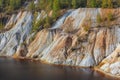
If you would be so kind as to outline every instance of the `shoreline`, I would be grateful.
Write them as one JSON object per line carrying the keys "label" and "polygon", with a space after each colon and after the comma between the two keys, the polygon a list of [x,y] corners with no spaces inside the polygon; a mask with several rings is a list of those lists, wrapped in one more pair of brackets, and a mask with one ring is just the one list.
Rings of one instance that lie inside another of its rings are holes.
{"label": "shoreline", "polygon": [[97,67],[94,67],[94,70],[100,73],[101,73],[107,77],[111,77],[116,79],[114,80],[118,80],[119,79],[120,80],[120,76],[116,76],[106,72],[102,70]]}
{"label": "shoreline", "polygon": [[40,61],[42,60],[32,58],[18,57],[4,56],[0,56],[0,58],[12,58],[18,60],[16,59],[24,60],[28,60],[34,62],[40,62],[46,64],[58,66],[63,66],[77,68],[89,68],[97,72],[98,72],[106,77],[116,78],[114,79],[117,80],[119,79],[120,80],[120,76],[116,76],[106,72],[98,68],[97,66],[93,67],[89,67],[77,66],[69,65],[61,64],[57,64],[49,63],[45,61]]}

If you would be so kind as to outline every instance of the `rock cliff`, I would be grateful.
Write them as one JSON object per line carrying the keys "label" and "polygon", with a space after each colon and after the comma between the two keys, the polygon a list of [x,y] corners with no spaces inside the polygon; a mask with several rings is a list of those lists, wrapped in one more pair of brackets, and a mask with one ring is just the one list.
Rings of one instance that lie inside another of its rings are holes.
{"label": "rock cliff", "polygon": [[13,56],[17,50],[20,45],[26,40],[29,35],[32,28],[32,16],[31,12],[24,11],[26,12],[21,12],[17,15],[14,14],[6,25],[5,27],[7,30],[7,28],[10,30],[3,32],[1,32],[0,35],[0,55],[3,56]]}
{"label": "rock cliff", "polygon": [[[6,56],[23,57],[32,58],[36,59],[50,63],[77,66],[90,67],[99,66],[100,69],[115,75],[120,75],[120,62],[119,58],[120,54],[120,49],[119,45],[120,41],[120,22],[119,24],[120,18],[120,10],[119,8],[115,9],[108,9],[94,8],[96,9],[90,8],[79,8],[79,9],[67,11],[61,18],[59,18],[51,28],[47,29],[43,29],[38,32],[35,36],[35,38],[30,44],[29,41],[30,37],[32,36],[30,32],[31,32],[33,16],[32,13],[25,11],[27,12],[21,12],[17,15],[13,15],[7,24],[5,28],[10,28],[9,30],[4,32],[0,33],[0,55],[2,56]],[[110,15],[111,13],[114,18],[114,20],[109,20],[109,13]],[[104,21],[99,22],[98,20],[99,14],[103,20],[104,18]],[[38,15],[38,19],[40,19],[40,17],[46,14],[41,13]],[[25,45],[24,42],[29,42]]]}

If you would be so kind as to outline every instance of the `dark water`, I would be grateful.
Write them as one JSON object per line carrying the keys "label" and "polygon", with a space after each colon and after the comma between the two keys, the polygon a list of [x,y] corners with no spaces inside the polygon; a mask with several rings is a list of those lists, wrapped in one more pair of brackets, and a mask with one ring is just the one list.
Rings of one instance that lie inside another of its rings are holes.
{"label": "dark water", "polygon": [[17,60],[9,58],[0,58],[0,80],[116,80],[114,79],[105,77],[105,76],[92,70],[93,69],[85,68],[79,68],[71,67],[57,66],[53,65],[43,64],[39,62],[32,62],[29,60]]}

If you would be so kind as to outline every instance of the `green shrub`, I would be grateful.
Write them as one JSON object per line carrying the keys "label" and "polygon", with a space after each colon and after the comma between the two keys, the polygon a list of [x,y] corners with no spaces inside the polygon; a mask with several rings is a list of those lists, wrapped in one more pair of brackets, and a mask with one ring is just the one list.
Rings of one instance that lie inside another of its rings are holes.
{"label": "green shrub", "polygon": [[41,19],[36,22],[36,20],[33,21],[33,32],[37,31],[38,29],[39,31],[40,26],[43,26],[43,28],[50,28],[50,27],[53,23],[53,18],[48,16],[46,18],[42,19]]}
{"label": "green shrub", "polygon": [[35,32],[41,27],[39,26],[43,26],[45,22],[44,18],[42,21],[41,19],[36,22],[34,20],[33,25],[33,32]]}
{"label": "green shrub", "polygon": [[1,21],[0,23],[0,29],[1,31],[4,27],[3,23]]}
{"label": "green shrub", "polygon": [[107,16],[107,20],[109,21],[113,21],[114,19],[114,15],[112,13],[108,13]]}
{"label": "green shrub", "polygon": [[90,27],[90,25],[84,25],[84,29],[85,31],[89,31]]}
{"label": "green shrub", "polygon": [[83,28],[86,32],[89,31],[89,30],[91,26],[91,19],[87,19],[89,20],[85,20],[85,24],[84,22],[82,26]]}
{"label": "green shrub", "polygon": [[102,21],[101,15],[99,13],[97,16],[97,23],[101,23]]}
{"label": "green shrub", "polygon": [[35,11],[35,5],[33,0],[31,3],[30,1],[30,4],[28,6],[28,10],[33,11]]}
{"label": "green shrub", "polygon": [[50,28],[50,27],[53,23],[53,18],[48,16],[45,18],[45,21],[44,28]]}

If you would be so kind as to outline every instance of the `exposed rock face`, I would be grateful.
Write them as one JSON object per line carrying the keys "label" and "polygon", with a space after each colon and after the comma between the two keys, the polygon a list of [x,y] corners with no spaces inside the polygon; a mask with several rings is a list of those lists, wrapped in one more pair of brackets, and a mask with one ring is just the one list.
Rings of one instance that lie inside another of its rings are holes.
{"label": "exposed rock face", "polygon": [[[120,33],[120,23],[119,25],[120,17],[120,9],[99,9],[81,8],[79,9],[69,11],[58,20],[52,27],[48,29],[44,29],[38,32],[33,42],[28,45],[21,45],[24,41],[28,39],[31,29],[32,18],[32,14],[29,12],[20,12],[17,17],[13,16],[6,26],[6,28],[10,26],[8,25],[14,24],[14,26],[9,31],[0,34],[0,51],[1,49],[0,55],[12,56],[15,55],[18,57],[20,56],[30,58],[34,58],[51,63],[57,64],[61,64],[79,66],[89,67],[92,66],[96,66],[100,64],[100,69],[116,75],[116,74],[120,75],[119,68],[120,64],[119,57],[119,51],[120,47],[116,47],[120,42],[120,37],[119,39]],[[108,13],[110,13],[114,14],[114,16],[115,20],[109,22],[106,19]],[[97,22],[97,18],[98,14],[102,16],[101,17],[105,18],[106,21],[99,23]],[[43,13],[43,12],[39,14],[37,19],[44,17],[45,17],[45,13],[44,14]]]}
{"label": "exposed rock face", "polygon": [[30,32],[32,27],[32,15],[31,13],[26,11],[27,12],[21,12],[17,15],[13,15],[9,22],[7,24],[5,28],[12,27],[10,30],[2,33],[0,33],[0,55],[3,56],[13,56],[16,52],[20,44],[24,42],[29,35]]}
{"label": "exposed rock face", "polygon": [[[61,64],[72,65],[90,67],[88,66],[93,66],[97,65],[107,56],[113,52],[116,47],[117,46],[115,45],[119,43],[119,39],[117,39],[119,35],[118,33],[119,31],[119,26],[116,22],[117,25],[110,27],[112,28],[102,27],[96,27],[98,24],[96,20],[96,16],[99,14],[103,15],[102,11],[105,11],[101,9],[86,9],[82,8],[84,9],[78,9],[71,12],[66,16],[66,14],[62,17],[66,17],[64,21],[63,23],[58,24],[58,21],[57,24],[60,25],[56,27],[56,25],[52,28],[47,30],[43,30],[38,33],[35,40],[32,42],[28,49],[28,52],[27,57],[29,57],[34,58],[34,57],[39,59],[50,63]],[[86,26],[83,26],[87,19],[88,23],[90,18],[92,24],[90,24],[90,28],[91,27],[89,31],[85,31],[84,28]],[[106,12],[109,11],[116,12],[117,10],[117,9],[115,10],[105,10]],[[68,41],[68,37],[70,38]],[[71,30],[68,29],[70,28]],[[70,31],[67,31],[68,30]]]}
{"label": "exposed rock face", "polygon": [[110,73],[114,75],[120,76],[120,45],[118,45],[118,46],[113,53],[106,58],[102,61],[99,67],[100,67],[100,69],[108,73]]}

